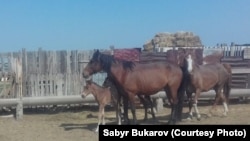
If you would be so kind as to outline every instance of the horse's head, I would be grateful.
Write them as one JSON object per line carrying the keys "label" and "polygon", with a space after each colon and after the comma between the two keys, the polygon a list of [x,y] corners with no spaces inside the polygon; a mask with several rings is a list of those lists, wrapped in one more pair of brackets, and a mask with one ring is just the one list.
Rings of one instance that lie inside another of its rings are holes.
{"label": "horse's head", "polygon": [[178,48],[177,58],[177,62],[179,66],[185,68],[190,72],[193,70],[193,66],[196,64],[197,64],[196,50],[194,49],[190,49]]}
{"label": "horse's head", "polygon": [[184,67],[185,65],[185,49],[183,48],[178,48],[177,57],[177,63],[180,67]]}
{"label": "horse's head", "polygon": [[95,51],[92,57],[89,62],[83,70],[83,74],[82,72],[84,78],[88,78],[89,76],[102,70],[100,58],[101,53],[100,55],[100,53],[98,49],[97,51]]}
{"label": "horse's head", "polygon": [[92,93],[92,91],[91,86],[92,82],[93,81],[89,80],[87,82],[86,80],[86,85],[84,87],[82,92],[81,97],[84,98],[90,94]]}
{"label": "horse's head", "polygon": [[185,59],[187,64],[187,68],[188,72],[192,72],[193,70],[194,65],[198,63],[196,63],[197,61],[196,54],[196,50],[194,49],[186,49],[185,53],[184,57],[185,55]]}

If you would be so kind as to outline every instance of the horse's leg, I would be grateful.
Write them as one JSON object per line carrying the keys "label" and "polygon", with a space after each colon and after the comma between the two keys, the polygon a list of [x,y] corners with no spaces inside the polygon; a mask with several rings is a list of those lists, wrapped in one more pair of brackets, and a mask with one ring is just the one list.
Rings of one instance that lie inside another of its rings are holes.
{"label": "horse's leg", "polygon": [[146,96],[144,96],[144,99],[142,95],[137,95],[143,105],[145,113],[144,111],[144,121],[147,121],[148,118],[147,113],[148,106],[145,99],[146,99]]}
{"label": "horse's leg", "polygon": [[145,98],[147,99],[150,104],[151,112],[151,113],[153,120],[156,120],[154,109],[153,101],[152,101],[150,96],[146,96]]}
{"label": "horse's leg", "polygon": [[216,96],[215,101],[210,111],[211,114],[212,112],[211,113],[212,109],[215,109],[220,99],[222,99],[224,110],[223,115],[226,116],[227,116],[228,108],[226,98],[225,99],[223,88],[218,88],[216,91]]}
{"label": "horse's leg", "polygon": [[171,110],[170,121],[169,119],[168,124],[175,124],[176,122],[177,111],[178,105],[177,107],[178,102],[177,95],[177,89],[173,88],[170,88],[170,90],[171,91],[165,90],[169,98],[169,100],[171,104]]}
{"label": "horse's leg", "polygon": [[224,112],[223,113],[224,117],[225,115],[226,117],[229,110],[228,109],[228,105],[226,101],[223,101]]}
{"label": "horse's leg", "polygon": [[98,123],[95,131],[98,132],[99,130],[99,126],[101,122],[102,118],[103,108],[104,110],[104,105],[100,104],[102,105],[99,105],[99,109],[98,118]]}
{"label": "horse's leg", "polygon": [[116,116],[117,124],[120,125],[121,125],[121,113],[120,109],[121,103],[121,96],[119,95],[118,94],[117,92],[115,96],[113,94],[112,97],[112,101],[115,107],[116,112]]}
{"label": "horse's leg", "polygon": [[122,115],[121,108],[121,97],[120,94],[117,98],[117,100],[115,102],[116,110],[116,114],[117,124],[120,125],[121,125],[121,113]]}
{"label": "horse's leg", "polygon": [[187,119],[191,120],[193,117],[193,113],[192,109],[193,105],[192,100],[192,93],[188,92],[187,93],[188,102],[189,108],[189,114]]}
{"label": "horse's leg", "polygon": [[133,123],[132,124],[136,125],[137,123],[136,111],[135,102],[135,95],[134,94],[129,92],[128,95],[130,103],[130,106],[133,118]]}
{"label": "horse's leg", "polygon": [[198,104],[198,99],[200,95],[201,91],[198,89],[196,89],[196,91],[193,104],[194,109],[197,116],[197,119],[200,120],[201,118],[201,116],[199,112],[197,104]]}
{"label": "horse's leg", "polygon": [[177,107],[177,103],[172,103],[171,106],[171,110],[170,121],[169,119],[168,124],[172,125],[170,124],[176,124],[176,117]]}
{"label": "horse's leg", "polygon": [[178,122],[182,121],[183,105],[184,101],[184,97],[186,89],[187,83],[187,75],[183,69],[182,68],[183,75],[180,87],[179,86],[177,97],[178,95],[178,104],[177,104],[178,106],[177,113],[176,117]]}
{"label": "horse's leg", "polygon": [[122,98],[123,98],[123,111],[124,111],[123,115],[124,119],[124,123],[129,124],[128,111],[128,97],[124,95]]}
{"label": "horse's leg", "polygon": [[105,125],[106,124],[105,119],[105,107],[103,107],[102,110],[102,125]]}
{"label": "horse's leg", "polygon": [[219,94],[221,95],[219,95],[222,100],[224,109],[223,115],[226,116],[227,116],[227,114],[229,110],[228,111],[227,99],[226,98],[224,89],[223,88],[225,87],[221,88],[221,90]]}
{"label": "horse's leg", "polygon": [[213,112],[212,112],[215,108],[216,110],[216,107],[220,99],[220,95],[219,97],[220,93],[217,87],[213,90],[215,90],[215,100],[213,104],[213,105],[209,111],[210,114],[213,115]]}

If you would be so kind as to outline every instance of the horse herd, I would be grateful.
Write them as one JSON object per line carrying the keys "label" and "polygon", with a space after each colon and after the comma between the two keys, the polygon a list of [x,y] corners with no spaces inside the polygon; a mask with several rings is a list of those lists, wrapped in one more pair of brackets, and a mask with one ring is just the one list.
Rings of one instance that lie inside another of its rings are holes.
{"label": "horse herd", "polygon": [[[213,108],[218,104],[221,99],[224,107],[224,115],[226,115],[228,111],[228,102],[231,86],[231,68],[229,64],[215,63],[203,64],[201,65],[197,63],[197,58],[195,54],[195,49],[188,49],[180,48],[177,50],[173,50],[177,54],[175,62],[171,60],[152,62],[154,61],[142,62],[136,62],[117,59],[113,56],[102,53],[98,50],[95,51],[89,62],[83,70],[83,76],[87,82],[82,95],[84,97],[88,94],[92,93],[96,99],[99,105],[99,120],[96,131],[98,131],[98,127],[101,123],[105,125],[104,114],[104,108],[107,103],[113,100],[115,104],[117,120],[118,124],[121,124],[121,112],[123,109],[124,124],[137,124],[137,118],[135,112],[135,102],[136,96],[139,97],[143,104],[145,109],[145,119],[147,119],[146,109],[149,101],[152,109],[152,101],[150,100],[150,96],[160,91],[164,90],[171,106],[170,120],[168,120],[168,124],[175,124],[182,120],[182,112],[184,97],[185,93],[189,101],[189,117],[192,118],[193,114],[193,107],[198,119],[200,119],[199,111],[197,106],[199,95],[203,92],[211,90],[215,90],[216,96]],[[107,78],[104,83],[104,86],[100,86],[90,80],[91,75],[103,71],[107,73]],[[128,106],[129,104],[132,114],[132,123],[129,122],[128,113]],[[123,102],[123,108],[121,108],[121,102]],[[194,99],[192,96],[193,92],[195,94]],[[152,118],[155,118],[154,113]]]}

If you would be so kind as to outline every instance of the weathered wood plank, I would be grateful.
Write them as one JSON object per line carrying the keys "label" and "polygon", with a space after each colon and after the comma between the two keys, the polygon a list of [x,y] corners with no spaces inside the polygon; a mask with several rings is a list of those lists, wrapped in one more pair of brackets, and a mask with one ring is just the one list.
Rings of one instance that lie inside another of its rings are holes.
{"label": "weathered wood plank", "polygon": [[250,72],[250,68],[232,68],[232,73],[235,74],[249,74]]}

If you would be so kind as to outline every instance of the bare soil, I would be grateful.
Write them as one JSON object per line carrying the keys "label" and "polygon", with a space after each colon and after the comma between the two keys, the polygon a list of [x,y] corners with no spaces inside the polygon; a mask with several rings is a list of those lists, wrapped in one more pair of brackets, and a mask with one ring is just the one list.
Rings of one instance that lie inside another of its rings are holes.
{"label": "bare soil", "polygon": [[[17,120],[13,117],[7,117],[3,113],[0,119],[0,141],[67,141],[98,141],[98,134],[93,131],[96,127],[97,123],[98,107],[96,106],[79,106],[75,108],[51,110],[37,109],[35,110],[25,109],[23,119]],[[218,106],[217,111],[214,111],[212,116],[208,116],[208,112],[211,107],[211,103],[201,103],[199,107],[198,107],[202,116],[201,120],[199,121],[196,119],[191,120],[182,119],[184,120],[178,124],[220,124],[246,124],[250,125],[250,104],[249,100],[244,102],[232,102],[229,106],[229,112],[227,117],[222,116],[223,107],[220,105]],[[151,121],[151,117],[149,114],[149,120],[143,123],[144,111],[142,107],[138,107],[136,111],[138,119],[140,124],[166,124],[168,120],[170,112],[170,108],[167,106],[165,106],[162,112],[156,113],[157,121],[156,123]],[[115,115],[114,111],[112,107],[106,107],[106,120],[107,124],[115,124]],[[183,114],[184,119],[187,116],[188,109],[187,105],[184,105]],[[131,113],[129,116],[131,117]]]}

